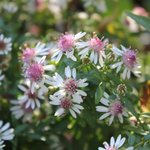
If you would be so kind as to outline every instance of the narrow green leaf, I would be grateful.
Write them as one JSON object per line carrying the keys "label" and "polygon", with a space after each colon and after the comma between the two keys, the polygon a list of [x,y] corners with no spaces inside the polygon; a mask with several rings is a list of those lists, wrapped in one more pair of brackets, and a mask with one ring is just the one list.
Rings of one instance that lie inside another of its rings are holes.
{"label": "narrow green leaf", "polygon": [[104,85],[102,85],[102,81],[97,88],[95,94],[95,104],[98,104],[100,100],[103,95],[104,91]]}
{"label": "narrow green leaf", "polygon": [[150,31],[150,18],[148,17],[141,16],[135,15],[129,12],[127,12],[127,15],[137,22],[139,24],[143,26],[146,30]]}

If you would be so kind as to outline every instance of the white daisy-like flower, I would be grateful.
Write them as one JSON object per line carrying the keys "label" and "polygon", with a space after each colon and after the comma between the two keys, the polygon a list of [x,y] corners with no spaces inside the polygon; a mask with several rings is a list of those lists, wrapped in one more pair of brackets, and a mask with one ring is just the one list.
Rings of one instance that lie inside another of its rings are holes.
{"label": "white daisy-like flower", "polygon": [[51,98],[50,104],[55,105],[56,105],[60,106],[55,113],[55,116],[59,116],[63,115],[66,111],[69,111],[74,118],[78,117],[77,116],[76,114],[80,114],[82,112],[80,111],[84,109],[80,104],[79,106],[80,101],[79,103],[74,99],[71,98],[71,96],[64,96],[63,94],[58,96],[58,95],[53,94],[55,95],[50,95],[50,100]]}
{"label": "white daisy-like flower", "polygon": [[36,62],[36,61],[32,63],[26,67],[24,73],[25,73],[25,77],[31,82],[31,93],[35,93],[34,92],[37,86],[41,88],[44,91],[48,90],[47,89],[45,85],[43,85],[49,81],[46,79],[50,77],[46,74],[46,71],[53,71],[55,70],[55,66],[53,65],[45,65],[45,62],[46,56],[43,56],[41,59]]}
{"label": "white daisy-like flower", "polygon": [[12,49],[12,47],[11,38],[7,38],[3,36],[5,35],[1,34],[0,35],[0,55],[4,55],[8,54],[8,51],[9,53]]}
{"label": "white daisy-like flower", "polygon": [[31,108],[32,109],[39,108],[41,106],[40,101],[44,99],[44,91],[40,91],[42,90],[40,88],[36,88],[32,94],[30,87],[30,84],[27,84],[27,86],[23,85],[18,85],[18,87],[22,92],[23,90],[24,94],[18,98],[19,102],[24,105],[25,109]]}
{"label": "white daisy-like flower", "polygon": [[83,42],[77,43],[77,47],[78,49],[82,49],[78,54],[82,57],[80,57],[81,59],[84,58],[90,53],[90,58],[91,62],[95,62],[93,63],[95,64],[99,63],[100,66],[103,66],[104,64],[104,59],[106,58],[105,51],[106,47],[108,43],[108,40],[103,38],[101,39],[99,39],[96,35],[88,41],[87,42]]}
{"label": "white daisy-like flower", "polygon": [[123,116],[126,116],[127,118],[128,114],[126,110],[123,105],[119,99],[120,98],[116,98],[116,99],[111,101],[110,99],[109,101],[110,96],[105,92],[104,93],[104,97],[101,98],[100,103],[101,103],[105,106],[96,106],[96,111],[105,113],[98,119],[101,120],[102,120],[108,117],[108,116],[110,117],[109,121],[109,125],[111,125],[115,117],[119,117],[118,118],[121,124],[122,122],[123,124]]}
{"label": "white daisy-like flower", "polygon": [[69,58],[73,60],[73,61],[77,61],[77,59],[74,55],[74,49],[76,48],[76,44],[80,38],[81,39],[86,33],[84,32],[80,32],[76,34],[77,35],[67,33],[63,35],[61,35],[58,41],[58,48],[57,48],[52,56],[52,60],[57,61],[55,62],[59,62],[63,55],[64,53],[67,57],[68,58]]}
{"label": "white daisy-like flower", "polygon": [[2,149],[6,146],[3,144],[5,142],[0,139],[0,150],[4,150]]}
{"label": "white daisy-like flower", "polygon": [[34,60],[38,60],[42,57],[40,56],[44,56],[49,55],[51,50],[51,49],[55,46],[51,44],[47,45],[43,43],[39,42],[38,42],[34,48],[26,47],[27,48],[23,49],[22,56],[22,60],[23,62],[28,64],[34,61]]}
{"label": "white daisy-like flower", "polygon": [[3,80],[5,76],[3,74],[2,76],[2,71],[0,69],[0,86],[1,84],[2,79]]}
{"label": "white daisy-like flower", "polygon": [[17,119],[19,119],[23,117],[24,122],[26,120],[30,120],[31,116],[32,118],[33,108],[32,110],[31,106],[27,108],[26,109],[26,105],[27,101],[26,103],[22,103],[18,100],[12,100],[9,102],[13,105],[12,106],[10,109],[12,113],[13,116]]}
{"label": "white daisy-like flower", "polygon": [[112,69],[116,69],[114,68],[118,69],[116,70],[117,74],[121,69],[123,66],[124,68],[124,70],[122,74],[122,78],[124,79],[128,78],[129,79],[131,75],[131,71],[135,76],[139,77],[139,75],[141,72],[140,73],[139,68],[142,67],[138,64],[137,59],[136,52],[130,49],[126,48],[123,46],[121,46],[121,49],[123,50],[118,49],[117,47],[113,46],[112,50],[115,54],[116,55],[122,58],[121,59],[119,62],[118,62],[112,65],[111,66]]}
{"label": "white daisy-like flower", "polygon": [[10,123],[7,123],[3,125],[3,121],[1,119],[0,121],[0,140],[5,140],[3,141],[8,140],[12,140],[14,136],[14,129],[10,128]]}
{"label": "white daisy-like flower", "polygon": [[76,70],[75,68],[71,69],[70,68],[68,65],[65,69],[65,74],[66,78],[64,79],[57,73],[55,73],[55,76],[51,79],[50,83],[54,86],[59,87],[59,91],[58,91],[54,94],[58,96],[63,93],[65,93],[62,95],[67,95],[72,96],[73,100],[79,103],[83,102],[82,96],[86,96],[87,95],[83,90],[79,89],[85,87],[89,84],[87,83],[86,82],[87,78],[81,79],[76,79]]}
{"label": "white daisy-like flower", "polygon": [[[103,143],[104,147],[99,147],[98,150],[119,150],[124,144],[126,139],[124,136],[122,139],[121,135],[119,135],[116,140],[116,142],[113,136],[112,138],[111,136],[110,143],[109,145],[106,141],[104,142]],[[135,148],[133,147],[129,147],[124,150],[132,150]]]}

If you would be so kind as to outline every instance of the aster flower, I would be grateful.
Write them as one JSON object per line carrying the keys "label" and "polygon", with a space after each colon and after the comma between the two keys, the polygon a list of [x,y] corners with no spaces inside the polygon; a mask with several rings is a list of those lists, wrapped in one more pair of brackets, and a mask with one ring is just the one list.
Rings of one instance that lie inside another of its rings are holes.
{"label": "aster flower", "polygon": [[3,146],[4,148],[5,146],[3,143],[5,142],[0,139],[0,150],[3,150]]}
{"label": "aster flower", "polygon": [[112,50],[115,54],[116,55],[122,58],[121,59],[119,62],[118,62],[112,65],[111,66],[112,69],[116,69],[114,68],[118,69],[116,70],[117,74],[121,69],[123,66],[124,70],[122,74],[122,78],[124,79],[128,78],[129,79],[131,75],[131,71],[135,76],[139,77],[140,72],[139,69],[141,66],[137,63],[137,59],[136,56],[137,58],[135,51],[134,51],[130,49],[128,49],[123,46],[121,46],[121,49],[123,50],[118,49],[117,47],[113,46]]}
{"label": "aster flower", "polygon": [[104,114],[98,119],[101,120],[102,120],[108,117],[109,116],[110,116],[109,123],[109,125],[111,125],[115,117],[119,117],[118,118],[121,124],[122,122],[123,124],[123,116],[126,116],[127,118],[128,115],[126,110],[119,99],[120,98],[117,98],[114,100],[113,101],[109,100],[110,96],[105,92],[104,93],[104,97],[101,98],[100,103],[101,103],[105,106],[96,106],[96,111],[100,112],[104,112]]}
{"label": "aster flower", "polygon": [[[32,93],[30,88],[30,84],[27,84],[27,86],[23,85],[19,85],[18,87],[22,92],[23,90],[24,94],[18,98],[19,102],[24,105],[25,109],[32,108],[30,109],[35,109],[36,107],[39,108],[41,106],[40,101],[40,100],[44,99],[43,93],[44,95],[43,90],[42,92],[40,88],[36,88],[34,92]],[[46,90],[45,92],[47,92]]]}
{"label": "aster flower", "polygon": [[[119,150],[120,148],[121,147],[122,147],[125,142],[126,138],[124,136],[122,139],[121,135],[119,135],[116,140],[116,142],[113,136],[112,138],[111,136],[110,143],[109,145],[107,142],[103,142],[104,148],[103,147],[99,147],[98,150]],[[135,148],[131,147],[129,147],[124,150],[132,150]]]}
{"label": "aster flower", "polygon": [[61,35],[58,41],[58,48],[57,48],[52,56],[52,60],[57,61],[55,62],[59,62],[61,58],[63,55],[64,53],[67,57],[68,58],[69,58],[73,60],[74,61],[78,60],[77,59],[74,55],[74,49],[76,48],[76,44],[79,39],[83,37],[86,33],[84,32],[80,32],[75,35],[67,33],[63,35]]}
{"label": "aster flower", "polygon": [[43,85],[49,81],[46,79],[50,77],[44,72],[47,71],[53,71],[55,70],[55,66],[53,65],[47,65],[43,64],[45,63],[46,56],[43,56],[41,59],[36,62],[36,61],[27,66],[27,68],[25,68],[25,76],[31,83],[31,93],[34,93],[34,91],[38,85],[43,91],[46,91],[47,88],[45,87],[47,86]]}
{"label": "aster flower", "polygon": [[1,82],[4,78],[4,75],[2,75],[2,71],[0,69],[0,84],[1,86]]}
{"label": "aster flower", "polygon": [[0,121],[0,140],[12,140],[14,136],[14,132],[13,134],[14,130],[15,129],[10,128],[10,123],[7,123],[3,125],[3,121],[1,119]]}
{"label": "aster flower", "polygon": [[79,89],[85,87],[89,84],[87,83],[86,82],[87,78],[77,80],[76,77],[76,70],[75,68],[71,69],[70,68],[68,65],[65,69],[65,74],[66,78],[64,79],[57,73],[55,73],[55,76],[50,80],[52,81],[50,81],[53,86],[59,87],[59,91],[58,91],[54,94],[58,96],[63,93],[65,94],[63,95],[68,95],[73,97],[73,100],[79,103],[83,102],[82,97],[82,96],[86,96],[87,95],[83,90]]}
{"label": "aster flower", "polygon": [[103,66],[104,62],[104,60],[106,57],[105,53],[105,49],[108,43],[108,40],[105,39],[104,41],[104,38],[99,39],[95,34],[94,37],[89,40],[90,41],[77,43],[77,48],[82,49],[79,53],[79,54],[81,57],[81,59],[85,57],[90,53],[90,58],[91,62],[95,62],[93,63],[95,64],[99,63],[100,66]]}
{"label": "aster flower", "polygon": [[23,48],[22,59],[23,62],[28,64],[34,61],[35,60],[39,60],[41,56],[45,56],[50,54],[50,50],[54,47],[53,46],[52,44],[47,45],[43,43],[39,42],[38,42],[34,48],[26,47],[24,50]]}
{"label": "aster flower", "polygon": [[50,95],[50,100],[51,98],[50,104],[54,105],[58,105],[59,107],[55,113],[55,116],[60,116],[66,112],[67,111],[69,111],[74,118],[78,117],[77,116],[76,114],[80,114],[81,112],[81,110],[85,109],[80,105],[78,103],[75,99],[73,99],[69,96],[64,96],[63,94],[58,96],[54,94],[55,95]]}
{"label": "aster flower", "polygon": [[30,119],[32,115],[33,109],[32,110],[31,106],[27,108],[26,107],[26,103],[28,102],[22,103],[18,100],[12,100],[9,102],[13,105],[12,106],[10,109],[12,113],[13,116],[17,119],[19,119],[23,117],[23,120],[30,120]]}
{"label": "aster flower", "polygon": [[7,38],[3,36],[5,35],[1,34],[0,35],[0,55],[4,55],[8,54],[9,50],[10,52],[12,48],[11,38]]}

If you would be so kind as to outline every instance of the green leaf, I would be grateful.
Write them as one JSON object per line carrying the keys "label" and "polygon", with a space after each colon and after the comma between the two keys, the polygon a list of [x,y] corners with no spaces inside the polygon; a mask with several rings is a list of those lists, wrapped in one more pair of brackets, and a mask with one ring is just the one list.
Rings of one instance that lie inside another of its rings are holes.
{"label": "green leaf", "polygon": [[129,12],[127,12],[127,15],[137,22],[137,23],[141,25],[146,29],[149,31],[150,31],[150,18],[148,17],[141,16],[135,15]]}
{"label": "green leaf", "polygon": [[95,94],[95,104],[98,104],[100,100],[103,95],[104,91],[104,84],[103,86],[102,81],[97,88]]}
{"label": "green leaf", "polygon": [[150,140],[150,133],[148,133],[148,134],[144,136],[145,141],[146,140]]}
{"label": "green leaf", "polygon": [[135,136],[129,133],[128,136],[128,142],[130,146],[134,145],[135,141]]}

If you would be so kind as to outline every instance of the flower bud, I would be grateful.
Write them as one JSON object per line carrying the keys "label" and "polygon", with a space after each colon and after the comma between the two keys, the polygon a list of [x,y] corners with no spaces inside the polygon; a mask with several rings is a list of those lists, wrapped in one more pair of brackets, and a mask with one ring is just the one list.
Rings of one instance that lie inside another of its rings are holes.
{"label": "flower bud", "polygon": [[125,84],[119,84],[117,87],[117,93],[121,95],[124,95],[126,91],[126,89],[127,89]]}

